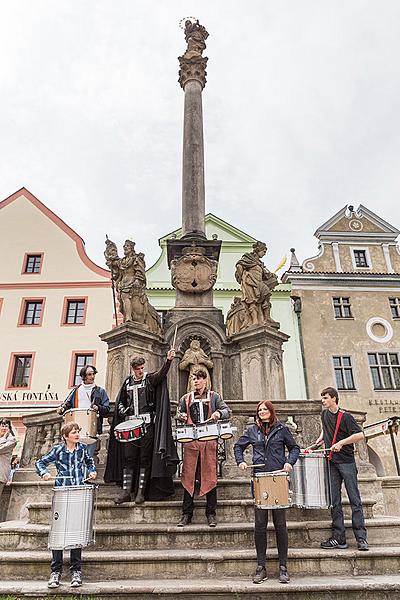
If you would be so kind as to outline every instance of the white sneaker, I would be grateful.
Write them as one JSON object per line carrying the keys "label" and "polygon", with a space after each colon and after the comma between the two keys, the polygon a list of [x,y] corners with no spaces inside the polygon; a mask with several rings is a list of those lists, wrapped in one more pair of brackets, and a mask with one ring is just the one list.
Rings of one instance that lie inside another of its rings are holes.
{"label": "white sneaker", "polygon": [[59,572],[51,572],[51,574],[47,585],[49,589],[50,588],[55,588],[59,587],[60,583],[61,573]]}

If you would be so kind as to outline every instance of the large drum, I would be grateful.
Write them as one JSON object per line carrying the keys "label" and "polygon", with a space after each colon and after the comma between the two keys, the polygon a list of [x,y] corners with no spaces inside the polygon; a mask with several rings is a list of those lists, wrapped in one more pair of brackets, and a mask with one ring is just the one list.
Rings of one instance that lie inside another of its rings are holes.
{"label": "large drum", "polygon": [[290,475],[290,485],[292,493],[292,504],[295,506],[308,509],[319,508],[329,508],[331,505],[331,496],[329,466],[327,458],[320,454],[311,454],[301,454],[296,462]]}
{"label": "large drum", "polygon": [[256,507],[262,509],[273,509],[288,508],[290,505],[288,479],[287,473],[283,472],[274,473],[264,472],[254,474],[253,480],[254,502]]}
{"label": "large drum", "polygon": [[80,486],[62,486],[53,488],[52,507],[52,514],[48,545],[49,549],[58,550],[78,548],[82,548],[95,542],[95,537],[93,527],[93,519],[95,502],[96,486],[92,485],[82,485]]}
{"label": "large drum", "polygon": [[70,409],[64,413],[63,418],[65,423],[75,422],[81,427],[80,438],[81,443],[90,444],[95,442],[97,438],[97,413],[94,409]]}
{"label": "large drum", "polygon": [[118,441],[123,443],[135,441],[139,439],[144,436],[146,432],[146,428],[144,420],[141,418],[133,418],[126,421],[124,421],[115,426],[114,431],[114,435],[117,440]]}

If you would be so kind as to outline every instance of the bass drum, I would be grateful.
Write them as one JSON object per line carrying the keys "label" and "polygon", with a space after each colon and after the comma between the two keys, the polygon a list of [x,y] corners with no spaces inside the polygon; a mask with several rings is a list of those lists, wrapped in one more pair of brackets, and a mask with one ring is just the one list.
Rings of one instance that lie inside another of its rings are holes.
{"label": "bass drum", "polygon": [[95,539],[93,524],[93,520],[95,501],[95,496],[97,487],[93,485],[83,485],[79,486],[62,486],[53,488],[52,507],[52,514],[48,545],[49,549],[54,550],[62,550],[67,549],[82,548],[90,544],[94,543]]}
{"label": "bass drum", "polygon": [[320,508],[326,509],[331,507],[331,492],[329,466],[329,462],[324,455],[311,454],[301,454],[296,462],[290,475],[290,486],[292,493],[292,504],[297,507],[309,509]]}
{"label": "bass drum", "polygon": [[288,508],[290,504],[288,481],[287,473],[281,472],[277,473],[261,472],[259,473],[255,473],[253,479],[254,501],[256,507],[262,509],[273,509]]}

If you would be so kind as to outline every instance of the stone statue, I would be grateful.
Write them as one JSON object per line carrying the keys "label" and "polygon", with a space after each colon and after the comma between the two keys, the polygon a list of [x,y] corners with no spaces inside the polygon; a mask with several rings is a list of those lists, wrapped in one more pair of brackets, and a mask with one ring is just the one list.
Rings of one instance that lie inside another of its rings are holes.
{"label": "stone statue", "polygon": [[240,297],[234,297],[234,300],[227,314],[226,323],[227,335],[230,336],[240,331],[250,325],[248,314],[245,303],[241,299]]}
{"label": "stone statue", "polygon": [[202,54],[206,47],[205,41],[209,35],[204,26],[200,24],[198,20],[193,22],[188,19],[185,23],[185,39],[187,43],[187,49],[183,56],[187,59],[199,58],[202,57]]}
{"label": "stone statue", "polygon": [[189,372],[187,387],[187,392],[191,392],[193,389],[193,384],[192,377],[195,371],[200,368],[204,370],[207,374],[207,389],[211,389],[211,378],[208,370],[213,367],[213,362],[207,355],[201,347],[200,341],[197,339],[192,339],[189,347],[186,351],[179,365],[179,370],[188,370]]}
{"label": "stone statue", "polygon": [[121,259],[118,255],[117,245],[107,238],[106,243],[106,248],[104,253],[107,267],[111,270],[111,274],[116,290],[121,311],[125,322],[131,321],[142,324],[148,329],[154,333],[159,333],[161,329],[159,316],[156,310],[150,304],[145,292],[146,284],[145,266],[144,253],[135,253],[135,243],[130,240],[126,240],[123,247],[124,251],[124,255]]}
{"label": "stone statue", "polygon": [[250,253],[245,253],[242,257],[236,264],[235,278],[241,286],[241,301],[244,305],[246,312],[246,318],[243,322],[242,329],[252,326],[262,325],[268,323],[276,326],[276,322],[271,319],[270,314],[271,305],[270,300],[272,291],[278,283],[277,276],[266,268],[261,259],[266,254],[267,246],[262,242],[258,241],[253,244],[253,251]]}

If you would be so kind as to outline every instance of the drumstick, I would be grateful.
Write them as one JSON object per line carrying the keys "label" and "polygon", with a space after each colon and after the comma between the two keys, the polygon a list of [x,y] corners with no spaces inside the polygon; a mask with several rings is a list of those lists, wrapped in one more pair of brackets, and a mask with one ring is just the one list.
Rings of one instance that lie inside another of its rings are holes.
{"label": "drumstick", "polygon": [[175,349],[175,345],[176,341],[177,331],[178,326],[176,323],[175,329],[173,341],[172,345],[172,349]]}
{"label": "drumstick", "polygon": [[260,463],[262,464],[251,464],[247,465],[248,468],[262,466],[266,466],[265,463]]}

